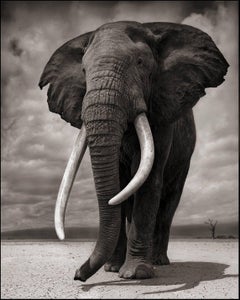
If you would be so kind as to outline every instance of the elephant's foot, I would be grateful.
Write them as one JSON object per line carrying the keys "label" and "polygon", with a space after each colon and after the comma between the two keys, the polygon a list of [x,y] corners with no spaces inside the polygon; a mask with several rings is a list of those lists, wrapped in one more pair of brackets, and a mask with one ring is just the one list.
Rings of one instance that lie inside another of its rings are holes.
{"label": "elephant's foot", "polygon": [[145,279],[154,277],[154,273],[152,265],[146,262],[143,262],[136,259],[131,259],[124,263],[124,264],[120,269],[119,273],[119,277],[127,279]]}
{"label": "elephant's foot", "polygon": [[169,265],[170,263],[170,262],[166,254],[159,254],[155,256],[154,255],[152,261],[153,265]]}
{"label": "elephant's foot", "polygon": [[104,270],[107,272],[118,272],[120,269],[122,265],[123,264],[111,262],[107,262],[104,266]]}
{"label": "elephant's foot", "polygon": [[104,270],[107,272],[118,272],[123,264],[125,259],[125,255],[120,255],[122,256],[113,256],[110,261],[107,262],[104,266]]}

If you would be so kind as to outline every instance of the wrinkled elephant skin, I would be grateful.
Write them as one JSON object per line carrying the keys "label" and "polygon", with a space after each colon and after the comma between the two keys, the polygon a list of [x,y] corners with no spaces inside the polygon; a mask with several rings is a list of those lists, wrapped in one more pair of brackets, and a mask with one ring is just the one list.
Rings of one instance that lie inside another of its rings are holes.
{"label": "wrinkled elephant skin", "polygon": [[67,42],[53,53],[44,70],[39,83],[40,88],[50,83],[48,91],[48,103],[50,111],[60,114],[62,119],[82,130],[72,154],[61,185],[55,211],[55,224],[57,233],[60,239],[64,238],[63,226],[66,206],[76,172],[86,147],[89,147],[99,209],[100,222],[98,239],[95,248],[87,261],[76,272],[74,280],[85,281],[105,264],[105,271],[119,272],[119,276],[125,278],[149,278],[154,276],[153,264],[169,264],[167,252],[171,223],[180,199],[188,171],[192,154],[194,150],[196,135],[192,108],[205,93],[206,87],[216,87],[222,83],[227,72],[228,64],[223,56],[210,37],[205,33],[191,26],[169,23],[142,23],[123,21],[103,25],[96,30],[79,36]]}

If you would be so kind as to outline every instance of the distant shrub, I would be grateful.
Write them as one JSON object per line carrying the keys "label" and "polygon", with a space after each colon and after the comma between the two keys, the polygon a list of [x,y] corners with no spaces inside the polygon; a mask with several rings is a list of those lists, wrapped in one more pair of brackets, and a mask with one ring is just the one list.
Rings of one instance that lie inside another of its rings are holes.
{"label": "distant shrub", "polygon": [[232,235],[217,235],[216,238],[219,239],[235,239],[236,237]]}
{"label": "distant shrub", "polygon": [[217,235],[216,238],[221,239],[227,239],[229,237],[226,235]]}

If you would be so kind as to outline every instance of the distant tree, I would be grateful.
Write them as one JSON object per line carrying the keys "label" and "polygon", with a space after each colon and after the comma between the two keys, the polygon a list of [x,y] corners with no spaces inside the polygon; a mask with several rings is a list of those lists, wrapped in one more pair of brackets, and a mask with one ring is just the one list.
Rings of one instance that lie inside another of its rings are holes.
{"label": "distant tree", "polygon": [[208,221],[204,223],[207,224],[209,227],[209,231],[210,229],[212,239],[215,239],[215,232],[217,223],[218,222],[211,219],[208,219]]}

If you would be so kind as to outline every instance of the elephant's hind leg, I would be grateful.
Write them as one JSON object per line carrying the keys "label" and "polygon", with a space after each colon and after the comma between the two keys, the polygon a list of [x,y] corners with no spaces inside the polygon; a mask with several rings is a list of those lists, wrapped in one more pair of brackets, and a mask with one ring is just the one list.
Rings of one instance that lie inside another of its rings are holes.
{"label": "elephant's hind leg", "polygon": [[154,234],[153,244],[152,263],[156,265],[166,265],[170,263],[167,254],[169,239],[170,229],[173,217],[179,203],[189,168],[189,162],[182,167],[178,169],[180,172],[176,172],[174,177],[170,182],[167,177],[164,185],[157,216]]}

